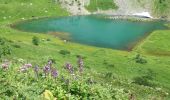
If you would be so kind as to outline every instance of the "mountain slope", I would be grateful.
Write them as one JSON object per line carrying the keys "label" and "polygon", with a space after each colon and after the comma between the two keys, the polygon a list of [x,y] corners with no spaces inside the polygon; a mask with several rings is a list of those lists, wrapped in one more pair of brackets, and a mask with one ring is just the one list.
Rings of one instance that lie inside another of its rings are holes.
{"label": "mountain slope", "polygon": [[71,12],[71,14],[75,15],[90,14],[90,12],[93,13],[102,13],[118,15],[131,15],[137,13],[147,12],[149,13],[153,16],[157,18],[170,18],[170,13],[169,15],[170,9],[170,1],[168,0],[113,0],[113,3],[112,0],[106,0],[108,1],[100,0],[55,0],[59,3],[70,12]]}

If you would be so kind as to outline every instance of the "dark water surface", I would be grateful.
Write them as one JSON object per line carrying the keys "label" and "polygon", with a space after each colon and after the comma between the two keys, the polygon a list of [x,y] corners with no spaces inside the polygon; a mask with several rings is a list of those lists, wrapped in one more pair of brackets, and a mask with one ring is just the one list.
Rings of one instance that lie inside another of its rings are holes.
{"label": "dark water surface", "polygon": [[159,21],[141,22],[134,22],[126,20],[122,20],[118,19],[115,20],[103,18],[98,17],[93,15],[94,16],[76,16],[57,18],[47,18],[29,21],[24,22],[16,24],[14,27],[17,29],[25,31],[42,33],[55,32],[64,32],[69,33],[70,38],[71,36],[71,41],[74,42],[100,47],[116,49],[125,50],[127,50],[131,48],[138,42],[143,38],[147,36],[150,33],[155,30],[163,29],[167,29],[166,28],[163,21]]}

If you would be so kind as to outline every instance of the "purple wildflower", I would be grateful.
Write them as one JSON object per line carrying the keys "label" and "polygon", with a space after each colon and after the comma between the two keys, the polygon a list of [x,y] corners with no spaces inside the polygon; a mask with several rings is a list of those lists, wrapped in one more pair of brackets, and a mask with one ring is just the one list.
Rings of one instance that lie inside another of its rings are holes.
{"label": "purple wildflower", "polygon": [[43,70],[46,76],[48,73],[50,73],[50,72],[52,68],[52,64],[53,64],[52,60],[49,60],[47,64],[43,69]]}
{"label": "purple wildflower", "polygon": [[79,56],[78,61],[79,72],[83,72],[84,63],[82,58],[80,57]]}
{"label": "purple wildflower", "polygon": [[57,70],[53,68],[51,71],[51,75],[54,79],[55,78],[58,76],[58,71]]}
{"label": "purple wildflower", "polygon": [[47,65],[49,65],[51,67],[53,63],[52,60],[49,60]]}
{"label": "purple wildflower", "polygon": [[73,68],[71,64],[70,63],[66,63],[65,67],[72,75],[73,71]]}
{"label": "purple wildflower", "polygon": [[48,66],[45,66],[43,70],[45,74],[48,74],[50,72],[51,68],[51,67],[47,65]]}

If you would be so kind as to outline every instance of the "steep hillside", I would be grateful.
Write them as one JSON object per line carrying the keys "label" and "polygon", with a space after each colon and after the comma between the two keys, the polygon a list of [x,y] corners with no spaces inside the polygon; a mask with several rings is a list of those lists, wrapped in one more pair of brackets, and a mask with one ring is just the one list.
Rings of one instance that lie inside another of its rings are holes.
{"label": "steep hillside", "polygon": [[151,12],[150,7],[151,9],[151,0],[142,0],[142,2],[138,0],[115,0],[115,3],[118,5],[119,9],[115,11],[120,14],[130,15],[135,13],[146,12]]}
{"label": "steep hillside", "polygon": [[62,7],[66,9],[68,11],[73,15],[79,15],[90,14],[90,13],[86,8],[85,10],[85,6],[89,5],[90,4],[90,0],[55,0],[56,2],[57,3],[61,5],[62,5]]}
{"label": "steep hillside", "polygon": [[102,0],[55,0],[59,3],[70,12],[74,15],[78,15],[94,13],[103,13],[117,15],[131,15],[137,13],[147,12],[151,14],[153,16],[157,18],[170,18],[170,13],[169,15],[170,9],[170,1],[168,0],[106,0],[108,1]]}
{"label": "steep hillside", "polygon": [[118,5],[119,9],[115,11],[120,14],[130,14],[144,12],[148,12],[153,16],[159,18],[170,18],[170,13],[169,15],[170,9],[170,1],[168,0],[115,0],[115,3]]}
{"label": "steep hillside", "polygon": [[153,5],[154,3],[153,10],[153,14],[156,16],[164,18],[169,18],[170,20],[170,0],[154,0],[154,1]]}

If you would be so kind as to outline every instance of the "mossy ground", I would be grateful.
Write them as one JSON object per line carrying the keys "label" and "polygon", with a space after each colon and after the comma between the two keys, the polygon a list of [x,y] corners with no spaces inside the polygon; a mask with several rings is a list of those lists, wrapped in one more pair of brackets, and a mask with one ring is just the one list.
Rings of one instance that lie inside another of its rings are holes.
{"label": "mossy ground", "polygon": [[[24,20],[31,19],[35,17],[49,17],[68,16],[69,14],[58,5],[52,1],[46,0],[24,0],[26,1],[18,0],[0,0],[0,36],[13,41],[13,44],[21,45],[21,48],[12,47],[12,55],[2,58],[12,60],[17,59],[23,59],[34,64],[40,64],[45,61],[51,58],[56,59],[56,65],[60,70],[63,65],[66,61],[72,62],[75,66],[77,59],[77,55],[84,57],[84,62],[87,70],[94,70],[100,73],[113,73],[115,77],[121,80],[131,80],[135,77],[145,75],[149,69],[153,71],[156,75],[152,81],[150,82],[156,84],[156,86],[161,88],[169,93],[170,93],[170,44],[169,46],[170,38],[170,30],[161,30],[153,32],[149,37],[145,39],[137,46],[131,51],[123,51],[115,50],[104,48],[100,48],[89,46],[68,42],[66,43],[58,38],[51,35],[40,33],[42,34],[36,33],[24,32],[11,28],[9,25],[14,23],[18,21]],[[159,93],[154,92],[152,95],[152,91],[150,91],[149,87],[144,87],[139,85],[131,84],[133,85],[118,84],[114,87],[121,87],[129,89],[135,91],[137,96],[140,98],[151,96],[159,96]],[[147,59],[147,63],[145,64],[136,63],[134,59],[137,54],[141,54],[143,58]],[[41,40],[39,46],[32,45],[32,37],[38,36]],[[71,54],[63,56],[58,52],[61,50],[67,50],[71,52]],[[101,81],[105,82],[104,78],[100,78],[100,76],[93,75]],[[50,39],[50,42],[45,40]]]}

